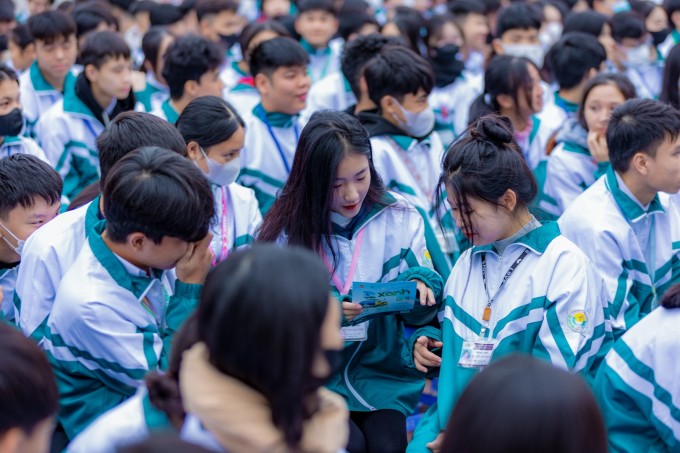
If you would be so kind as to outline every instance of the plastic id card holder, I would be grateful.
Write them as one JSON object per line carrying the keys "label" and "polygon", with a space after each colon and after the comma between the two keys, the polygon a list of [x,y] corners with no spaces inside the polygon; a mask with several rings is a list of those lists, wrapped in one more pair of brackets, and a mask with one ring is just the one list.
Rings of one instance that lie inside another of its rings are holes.
{"label": "plastic id card holder", "polygon": [[485,338],[478,338],[474,341],[464,341],[458,364],[458,366],[465,368],[482,368],[488,366],[492,358],[496,344],[496,340]]}
{"label": "plastic id card holder", "polygon": [[341,328],[341,334],[342,338],[346,341],[363,341],[367,339],[367,334],[369,321],[366,321],[360,324]]}

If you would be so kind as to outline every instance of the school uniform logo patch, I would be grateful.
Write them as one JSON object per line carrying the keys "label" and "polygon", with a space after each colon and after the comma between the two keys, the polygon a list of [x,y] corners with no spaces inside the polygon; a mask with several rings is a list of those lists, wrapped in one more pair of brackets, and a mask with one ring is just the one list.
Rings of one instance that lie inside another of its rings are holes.
{"label": "school uniform logo patch", "polygon": [[567,320],[567,324],[570,329],[575,332],[581,333],[585,331],[587,327],[588,319],[586,313],[582,310],[576,310],[569,313]]}

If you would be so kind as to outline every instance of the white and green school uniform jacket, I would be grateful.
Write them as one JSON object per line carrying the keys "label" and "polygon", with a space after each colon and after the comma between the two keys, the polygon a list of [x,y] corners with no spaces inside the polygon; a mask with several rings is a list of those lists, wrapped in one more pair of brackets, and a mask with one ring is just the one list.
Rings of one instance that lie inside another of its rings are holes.
{"label": "white and green school uniform jacket", "polygon": [[307,52],[309,56],[310,62],[308,65],[308,73],[311,79],[313,85],[327,76],[340,71],[340,57],[344,43],[340,38],[329,42],[328,47],[321,49],[317,49],[313,47],[305,40],[301,38],[300,43]]}
{"label": "white and green school uniform jacket", "polygon": [[36,126],[36,132],[37,138],[48,159],[63,179],[64,183],[62,199],[66,205],[87,186],[99,180],[99,159],[96,144],[96,138],[104,131],[104,125],[96,118],[92,112],[76,95],[74,88],[65,92],[63,99],[59,101],[40,118]]}
{"label": "white and green school uniform jacket", "polygon": [[459,78],[452,83],[444,87],[434,87],[428,98],[428,103],[434,110],[436,119],[435,130],[439,133],[445,148],[468,127],[469,110],[472,103],[483,91],[483,77],[464,71]]}
{"label": "white and green school uniform jacket", "polygon": [[[496,344],[491,358],[492,362],[513,353],[527,354],[548,361],[560,368],[592,376],[612,342],[611,330],[606,313],[606,299],[601,279],[586,256],[576,245],[560,234],[558,223],[550,222],[528,232],[508,244],[500,257],[494,245],[476,246],[465,251],[456,264],[446,284],[444,318],[442,322],[441,337],[431,337],[443,340],[442,360],[437,401],[422,418],[407,451],[412,452],[427,452],[425,444],[431,442],[446,426],[449,417],[462,393],[479,369],[459,367],[464,341],[474,341],[483,333],[485,341],[495,340]],[[489,299],[485,290],[481,258],[485,255],[488,291],[493,297],[509,269],[527,249],[527,254],[517,266],[492,304],[488,328],[484,326],[483,315]]]}
{"label": "white and green school uniform jacket", "polygon": [[34,156],[47,163],[50,163],[41,147],[32,139],[24,136],[4,136],[1,144],[0,145],[0,158],[7,157],[16,154],[29,154]]}
{"label": "white and green school uniform jacket", "polygon": [[403,196],[418,209],[423,217],[429,222],[425,227],[425,238],[436,269],[441,275],[447,277],[458,251],[454,231],[449,231],[448,240],[443,235],[439,226],[434,201],[434,194],[441,172],[441,164],[444,151],[442,143],[437,132],[432,132],[429,137],[422,141],[403,135],[377,135],[370,138],[373,154],[374,165],[387,187]]}
{"label": "white and green school uniform jacket", "polygon": [[66,448],[65,453],[117,453],[119,449],[146,440],[152,433],[173,433],[174,429],[167,415],[152,405],[149,399],[146,387],[141,386],[134,395],[119,405],[113,408],[98,418],[76,437]]}
{"label": "white and green school uniform jacket", "polygon": [[569,101],[560,96],[558,91],[555,91],[553,96],[544,97],[544,102],[543,109],[540,113],[536,115],[549,130],[548,136],[550,136],[563,127],[566,121],[575,118],[578,110],[578,104]]}
{"label": "white and green school uniform jacket", "polygon": [[0,267],[0,290],[2,293],[3,298],[0,305],[0,321],[6,321],[11,323],[15,323],[15,313],[13,303],[13,298],[18,270],[19,264],[15,266],[9,267]]}
{"label": "white and green school uniform jacket", "polygon": [[545,170],[545,162],[547,158],[546,147],[552,133],[549,129],[537,115],[533,115],[532,118],[531,130],[524,140],[518,138],[517,135],[515,137],[518,145],[521,149],[527,163],[533,172],[542,171],[539,169],[543,168],[543,175]]}
{"label": "white and green school uniform jacket", "polygon": [[150,113],[156,116],[165,120],[171,124],[175,124],[180,115],[170,103],[170,99],[168,98],[158,104],[154,108]]}
{"label": "white and green school uniform jacket", "polygon": [[298,141],[302,128],[297,117],[281,113],[266,112],[259,103],[245,120],[247,131],[245,145],[241,153],[241,161],[242,169],[237,181],[242,185],[254,190],[262,214],[266,213],[272,205],[279,190],[282,189],[289,175]]}
{"label": "white and green school uniform jacket", "polygon": [[663,62],[659,60],[643,66],[625,69],[623,72],[629,79],[636,89],[637,96],[641,98],[658,99],[661,92],[664,66]]}
{"label": "white and green school uniform jacket", "polygon": [[654,309],[658,300],[669,287],[680,282],[680,211],[675,203],[671,203],[668,194],[659,193],[648,207],[643,207],[631,193],[617,174],[610,167],[604,175],[572,203],[559,220],[563,234],[577,244],[591,259],[605,282],[614,332],[617,337]]}
{"label": "white and green school uniform jacket", "polygon": [[235,182],[226,187],[211,184],[215,201],[216,221],[211,227],[212,234],[211,247],[217,262],[224,260],[229,253],[250,245],[254,242],[255,233],[263,221],[257,201],[253,190],[243,187]]}
{"label": "white and green school uniform jacket", "polygon": [[220,78],[224,85],[224,94],[228,93],[231,89],[235,87],[242,78],[250,76],[246,73],[238,66],[238,61],[232,61],[221,69],[220,74]]}
{"label": "white and green school uniform jacket", "polygon": [[148,371],[166,368],[172,336],[197,305],[202,285],[187,284],[177,281],[174,270],[162,271],[153,269],[151,278],[143,270],[115,255],[106,245],[100,235],[106,226],[100,222],[89,235],[73,265],[63,277],[46,327],[43,347],[54,369],[60,396],[60,410],[58,417],[69,439],[78,434],[100,415],[132,396]]}
{"label": "white and green school uniform jacket", "polygon": [[343,111],[353,104],[356,104],[357,100],[342,72],[338,71],[325,77],[312,86],[309,92],[307,103],[307,107],[301,113],[301,120],[303,124],[306,124],[314,113],[321,110],[332,110]]}
{"label": "white and green school uniform jacket", "polygon": [[[48,110],[63,98],[63,94],[47,82],[39,68],[36,60],[30,68],[21,75],[20,80],[20,94],[22,106],[22,113],[26,121],[26,127],[23,135],[35,138],[35,128],[36,124]],[[71,71],[67,76],[64,83],[64,92],[71,90],[75,86],[76,76],[75,71]]]}
{"label": "white and green school uniform jacket", "polygon": [[[408,340],[404,336],[404,324],[422,327],[434,319],[440,304],[425,308],[417,303],[411,314],[389,315],[367,321],[367,338],[362,341],[346,341],[343,353],[343,364],[339,372],[330,379],[326,386],[346,399],[350,411],[364,412],[379,409],[394,409],[408,416],[412,413],[421,395],[426,376],[416,369],[413,362],[413,345],[417,338],[434,327],[419,328]],[[399,194],[387,193],[380,204],[373,206],[363,206],[359,214],[344,228],[334,224],[331,238],[336,257],[335,262],[326,243],[323,247],[324,252],[339,279],[344,281],[347,277],[356,252],[356,269],[351,282],[380,282],[420,280],[430,288],[439,302],[443,284],[440,276],[432,270],[424,238],[424,222],[420,214]],[[336,287],[331,279],[331,290],[343,301],[352,301],[352,294],[340,295],[341,289]]]}
{"label": "white and green school uniform jacket", "polygon": [[610,453],[644,452],[680,452],[680,382],[677,378],[680,372],[677,359],[680,343],[680,310],[676,308],[668,309],[661,307],[650,314],[627,332],[614,344],[598,373],[594,386],[607,427]]}
{"label": "white and green school uniform jacket", "polygon": [[587,131],[573,118],[565,124],[556,137],[557,145],[547,160],[545,181],[539,206],[545,211],[558,218],[574,200],[604,174],[609,166],[608,162],[598,163],[593,159],[588,148],[587,139]]}
{"label": "white and green school uniform jacket", "polygon": [[152,72],[146,72],[146,83],[144,89],[140,91],[136,91],[134,94],[137,101],[143,107],[142,111],[151,112],[155,109],[159,108],[160,104],[169,98],[169,91],[168,87],[160,83]]}
{"label": "white and green school uniform jacket", "polygon": [[261,102],[261,98],[260,94],[254,86],[251,78],[244,78],[239,81],[236,86],[229,90],[228,94],[225,98],[228,102],[232,104],[239,114],[243,117],[247,117],[251,115],[254,108]]}
{"label": "white and green school uniform jacket", "polygon": [[71,267],[86,240],[87,234],[101,221],[99,211],[99,196],[94,201],[77,209],[59,215],[36,231],[27,239],[22,254],[22,259],[17,278],[14,298],[15,318],[24,335],[33,339],[40,345],[43,341],[45,328],[62,278]]}

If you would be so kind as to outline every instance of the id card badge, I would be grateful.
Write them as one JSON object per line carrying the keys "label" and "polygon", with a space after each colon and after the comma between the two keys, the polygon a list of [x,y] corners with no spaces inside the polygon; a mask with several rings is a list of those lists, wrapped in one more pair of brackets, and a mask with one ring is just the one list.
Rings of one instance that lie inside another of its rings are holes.
{"label": "id card badge", "polygon": [[367,339],[367,335],[368,325],[370,321],[366,321],[360,324],[341,328],[341,334],[342,338],[346,341],[363,341]]}
{"label": "id card badge", "polygon": [[476,368],[480,369],[489,365],[496,345],[496,340],[492,339],[479,337],[474,341],[464,341],[458,364],[458,366],[465,368]]}

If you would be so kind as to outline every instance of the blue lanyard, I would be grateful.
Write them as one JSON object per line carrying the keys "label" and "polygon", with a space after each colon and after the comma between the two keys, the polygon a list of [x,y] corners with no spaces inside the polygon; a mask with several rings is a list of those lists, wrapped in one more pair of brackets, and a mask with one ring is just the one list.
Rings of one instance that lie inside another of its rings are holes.
{"label": "blue lanyard", "polygon": [[[288,175],[290,172],[290,166],[287,161],[283,150],[276,136],[273,131],[271,126],[267,120],[266,115],[263,108],[260,106],[260,112],[262,113],[261,118],[267,127],[268,131],[276,146],[287,173]],[[297,125],[293,123],[293,126],[296,138],[296,143],[299,139],[299,133]]]}
{"label": "blue lanyard", "polygon": [[87,128],[90,132],[96,141],[97,137],[98,139],[98,134],[97,134],[92,126],[88,120],[84,120],[84,123]]}

